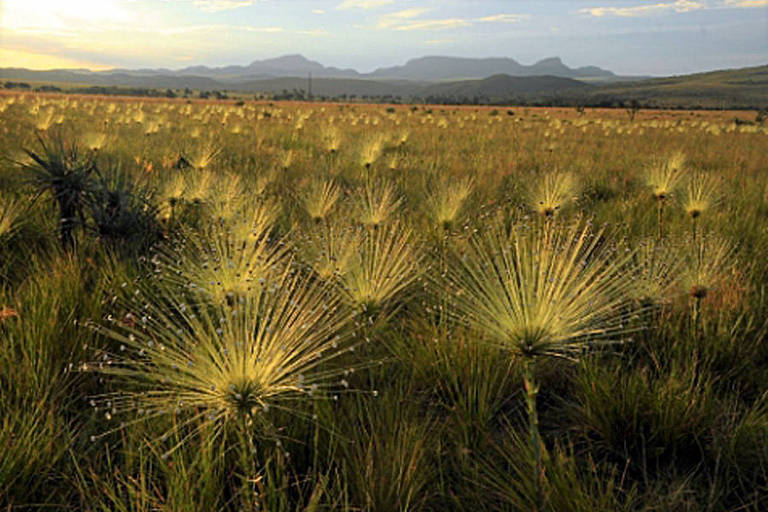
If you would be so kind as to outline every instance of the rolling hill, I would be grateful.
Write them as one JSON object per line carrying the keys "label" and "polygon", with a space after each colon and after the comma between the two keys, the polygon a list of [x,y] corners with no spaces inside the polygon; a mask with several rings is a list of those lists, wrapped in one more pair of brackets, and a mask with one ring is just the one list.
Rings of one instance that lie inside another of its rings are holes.
{"label": "rolling hill", "polygon": [[[20,68],[0,68],[0,80],[42,83],[69,84],[109,87],[211,91],[235,91],[241,93],[291,94],[302,98],[309,87],[305,70],[312,69],[312,89],[314,96],[333,98],[338,96],[393,99],[412,101],[504,103],[519,102],[568,105],[617,106],[634,100],[645,106],[695,108],[764,108],[768,106],[768,65],[679,76],[618,82],[619,77],[598,68],[569,68],[556,58],[541,61],[532,66],[522,66],[511,59],[458,59],[443,57],[428,57],[412,60],[400,67],[381,69],[366,75],[354,71],[328,68],[297,55],[255,62],[246,67],[232,66],[221,68],[192,67],[179,70],[114,70],[106,72],[91,72],[87,70],[61,70],[37,71]],[[447,79],[450,75],[478,75],[486,72],[490,74],[479,78]],[[351,77],[322,76],[338,72]],[[535,69],[541,74],[519,76]],[[571,77],[561,76],[568,73],[581,76]],[[504,68],[507,72],[489,72]]]}
{"label": "rolling hill", "polygon": [[635,100],[645,105],[664,107],[675,107],[679,106],[709,108],[768,108],[768,65],[762,66],[709,72],[608,85],[596,89],[587,97],[592,101],[599,101],[612,98],[620,98],[624,101]]}

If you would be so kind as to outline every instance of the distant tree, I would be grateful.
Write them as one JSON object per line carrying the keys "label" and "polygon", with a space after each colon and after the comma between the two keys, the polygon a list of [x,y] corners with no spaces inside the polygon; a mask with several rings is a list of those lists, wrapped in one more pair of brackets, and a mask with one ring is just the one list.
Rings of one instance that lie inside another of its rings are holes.
{"label": "distant tree", "polygon": [[35,91],[40,92],[62,92],[62,89],[58,87],[51,85],[43,85],[34,89]]}
{"label": "distant tree", "polygon": [[628,104],[624,106],[626,112],[628,116],[631,123],[633,123],[635,118],[641,107],[640,103],[636,99],[632,99]]}
{"label": "distant tree", "polygon": [[7,89],[25,89],[27,90],[31,88],[30,84],[23,82],[14,82],[10,81],[5,83],[4,87]]}
{"label": "distant tree", "polygon": [[755,119],[756,123],[761,124],[763,124],[768,118],[768,107],[766,107],[758,111],[758,112]]}

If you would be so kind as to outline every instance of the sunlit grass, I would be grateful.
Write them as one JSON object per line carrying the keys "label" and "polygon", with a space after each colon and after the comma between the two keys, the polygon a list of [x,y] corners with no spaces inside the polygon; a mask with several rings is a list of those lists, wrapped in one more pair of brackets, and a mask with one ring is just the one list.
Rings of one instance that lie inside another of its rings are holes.
{"label": "sunlit grass", "polygon": [[[764,172],[768,130],[749,112],[640,111],[631,124],[623,110],[380,105],[253,101],[179,101],[6,93],[0,96],[0,339],[0,509],[59,508],[86,510],[540,510],[762,510],[768,507],[765,399],[766,269],[768,200]],[[103,234],[104,222],[122,218],[127,204],[152,221],[151,244]],[[83,201],[64,219],[71,238],[62,248],[54,235],[61,227],[57,191],[70,191]],[[79,168],[88,176],[64,182],[56,181]]]}

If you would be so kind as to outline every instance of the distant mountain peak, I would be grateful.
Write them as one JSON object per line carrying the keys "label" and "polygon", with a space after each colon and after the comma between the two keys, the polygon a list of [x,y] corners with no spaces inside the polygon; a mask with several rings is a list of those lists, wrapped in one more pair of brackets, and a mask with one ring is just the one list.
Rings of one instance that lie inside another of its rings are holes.
{"label": "distant mountain peak", "polygon": [[273,58],[261,60],[256,60],[252,62],[247,67],[251,69],[258,68],[266,68],[270,71],[282,71],[299,72],[304,73],[310,71],[324,70],[325,68],[322,64],[308,59],[302,55],[298,54],[290,54]]}
{"label": "distant mountain peak", "polygon": [[559,56],[553,56],[555,57],[551,57],[540,60],[533,65],[554,64],[561,65],[565,66],[562,60]]}
{"label": "distant mountain peak", "polygon": [[275,64],[279,63],[289,65],[317,64],[317,63],[308,59],[300,54],[290,54],[262,60],[254,60],[250,65],[265,64],[263,63]]}
{"label": "distant mountain peak", "polygon": [[440,56],[433,55],[408,60],[405,65],[379,69],[368,75],[377,78],[392,78],[418,80],[448,80],[479,79],[494,75],[503,74],[511,76],[532,76],[551,75],[564,78],[605,77],[615,76],[611,72],[592,66],[581,68],[571,68],[564,64],[561,58],[557,56],[544,59],[530,65],[524,65],[511,58],[503,57],[475,58]]}

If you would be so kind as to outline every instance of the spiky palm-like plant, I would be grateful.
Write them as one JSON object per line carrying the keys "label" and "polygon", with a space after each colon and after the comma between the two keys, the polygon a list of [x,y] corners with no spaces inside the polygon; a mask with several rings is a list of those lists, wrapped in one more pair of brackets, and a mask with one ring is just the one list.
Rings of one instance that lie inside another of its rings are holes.
{"label": "spiky palm-like plant", "polygon": [[635,249],[633,259],[636,270],[635,285],[631,291],[633,296],[642,303],[660,304],[669,301],[676,292],[678,286],[683,265],[683,260],[681,256],[681,248],[653,238],[649,238],[641,241]]}
{"label": "spiky palm-like plant", "polygon": [[[269,216],[251,212],[250,218],[244,217],[243,224],[230,226],[226,224],[213,224],[205,231],[199,232],[188,229],[183,232],[184,236],[183,243],[185,247],[180,257],[174,252],[165,255],[163,259],[169,272],[169,278],[188,283],[216,304],[233,304],[242,300],[260,289],[264,280],[284,270],[287,247],[281,240],[274,239],[269,235],[272,227]],[[251,227],[250,232],[245,228],[249,223]]]}
{"label": "spiky palm-like plant", "polygon": [[234,213],[239,211],[248,197],[246,194],[246,188],[240,175],[228,172],[226,173],[217,173],[216,177],[216,181],[207,201],[208,210],[214,219],[218,220],[227,219]]}
{"label": "spiky palm-like plant", "polygon": [[25,150],[26,154],[32,159],[32,163],[26,162],[21,165],[30,173],[29,182],[38,190],[38,194],[50,193],[59,208],[59,236],[62,244],[66,249],[74,246],[74,232],[78,219],[84,220],[83,210],[85,202],[93,187],[93,175],[96,171],[96,163],[90,154],[84,153],[75,142],[66,142],[60,134],[48,141],[43,137],[38,136],[42,151]]}
{"label": "spiky palm-like plant", "polygon": [[209,197],[214,189],[216,174],[212,171],[204,169],[185,175],[185,182],[183,195],[186,200],[198,203],[205,202]]}
{"label": "spiky palm-like plant", "polygon": [[319,278],[325,281],[331,281],[343,275],[349,267],[359,249],[359,245],[362,235],[360,231],[354,228],[341,227],[331,223],[319,230],[313,229],[308,233],[298,237],[298,249],[303,261],[309,265]]}
{"label": "spiky palm-like plant", "polygon": [[188,160],[189,164],[194,168],[198,170],[207,170],[221,152],[221,148],[211,142],[209,142],[199,145],[199,146],[194,153]]}
{"label": "spiky palm-like plant", "polygon": [[684,173],[686,161],[685,155],[681,152],[675,152],[663,161],[657,162],[651,165],[646,172],[646,183],[651,188],[653,196],[657,203],[658,221],[658,234],[659,238],[663,238],[663,212],[666,201],[676,188]]}
{"label": "spiky palm-like plant", "polygon": [[542,471],[541,457],[542,443],[539,435],[536,399],[539,387],[534,378],[533,365],[538,358],[547,357],[575,360],[584,352],[601,344],[619,339],[630,331],[628,323],[634,283],[628,268],[630,255],[622,255],[610,249],[601,230],[594,234],[589,225],[579,222],[568,225],[549,223],[539,228],[522,225],[513,226],[509,234],[503,226],[496,226],[486,235],[475,240],[467,256],[461,260],[451,277],[457,289],[456,310],[483,338],[519,356],[523,362],[525,394],[530,423],[530,434],[537,458],[537,473]]}
{"label": "spiky palm-like plant", "polygon": [[626,274],[631,255],[621,255],[609,247],[602,231],[593,232],[588,223],[578,221],[567,225],[554,224],[539,228],[523,225],[514,226],[508,234],[502,226],[496,226],[489,234],[474,241],[469,255],[453,274],[453,279],[460,290],[456,303],[459,311],[470,323],[490,340],[523,357],[557,357],[573,359],[602,340],[614,339],[626,333],[627,307],[635,281]]}
{"label": "spiky palm-like plant", "polygon": [[386,181],[370,181],[358,190],[357,195],[356,208],[359,221],[364,225],[370,227],[376,227],[393,218],[402,203],[402,199],[398,194],[397,190],[393,182]]}
{"label": "spiky palm-like plant", "polygon": [[127,422],[162,417],[174,418],[163,439],[172,434],[180,440],[167,451],[168,456],[189,438],[204,430],[221,436],[232,426],[246,446],[241,446],[253,461],[254,440],[278,435],[270,415],[271,410],[299,414],[298,401],[321,395],[338,385],[343,369],[327,364],[346,350],[348,316],[337,295],[324,286],[295,272],[286,271],[270,275],[234,305],[211,303],[208,294],[195,287],[166,280],[137,289],[138,293],[117,301],[118,311],[111,324],[95,327],[115,342],[116,350],[102,352],[96,362],[84,365],[84,369],[111,375],[123,390],[93,397],[93,405],[103,410],[107,420],[124,412],[138,415]]}
{"label": "spiky palm-like plant", "polygon": [[185,188],[185,176],[182,172],[174,170],[171,176],[166,176],[162,183],[158,188],[157,196],[159,205],[161,206],[161,214],[163,219],[172,223],[174,220],[174,214],[177,207],[184,198]]}
{"label": "spiky palm-like plant", "polygon": [[131,244],[134,250],[145,250],[160,238],[160,226],[158,222],[158,209],[149,199],[149,191],[143,186],[135,182],[130,175],[117,166],[100,177],[87,201],[92,222],[92,230],[101,240],[111,244],[122,242]]}
{"label": "spiky palm-like plant", "polygon": [[383,152],[385,139],[381,134],[372,137],[365,142],[361,149],[360,159],[362,164],[365,169],[370,169],[372,165],[376,162]]}
{"label": "spiky palm-like plant", "polygon": [[699,323],[702,303],[707,296],[720,285],[735,263],[736,251],[734,244],[730,241],[724,238],[713,236],[702,236],[699,240],[695,241],[686,261],[681,276],[681,284],[684,290],[692,300],[692,312],[693,322],[695,333],[699,332]]}
{"label": "spiky palm-like plant", "polygon": [[96,152],[100,151],[106,144],[108,140],[108,135],[104,132],[88,132],[83,138],[84,145],[88,150]]}
{"label": "spiky palm-like plant", "polygon": [[310,218],[315,222],[319,222],[325,219],[330,213],[341,195],[341,187],[332,180],[328,180],[321,182],[313,182],[309,184],[304,188],[299,195],[302,202]]}
{"label": "spiky palm-like plant", "polygon": [[555,171],[547,173],[536,181],[531,190],[529,199],[532,206],[537,212],[547,219],[551,218],[560,210],[574,199],[578,191],[578,185],[572,173]]}
{"label": "spiky palm-like plant", "polygon": [[458,218],[461,211],[467,199],[474,189],[474,180],[470,177],[466,177],[462,179],[444,178],[434,183],[431,192],[427,195],[426,202],[426,206],[428,214],[436,225],[446,230],[450,230]]}
{"label": "spiky palm-like plant", "polygon": [[686,193],[683,199],[683,207],[686,212],[692,221],[692,237],[695,242],[697,233],[697,221],[702,214],[711,208],[717,205],[720,199],[720,193],[721,181],[714,175],[710,174],[696,173],[690,179],[687,184]]}
{"label": "spiky palm-like plant", "polygon": [[323,140],[325,149],[331,154],[336,154],[339,150],[343,139],[341,130],[337,126],[333,125],[329,125],[324,129]]}
{"label": "spiky palm-like plant", "polygon": [[420,274],[420,253],[410,229],[397,223],[392,223],[365,232],[358,253],[340,279],[343,294],[349,304],[360,307],[365,311],[373,313],[378,311],[411,284]]}
{"label": "spiky palm-like plant", "polygon": [[274,223],[279,213],[280,207],[279,202],[269,199],[259,199],[255,200],[251,199],[230,212],[220,225],[226,227],[228,231],[235,240],[240,240],[244,242],[252,242],[262,237],[267,234],[273,229]]}
{"label": "spiky palm-like plant", "polygon": [[295,154],[293,149],[288,149],[283,152],[280,158],[279,163],[279,168],[283,171],[288,171],[294,163],[295,158]]}
{"label": "spiky palm-like plant", "polygon": [[732,267],[735,256],[735,246],[729,240],[719,237],[713,237],[707,236],[695,243],[687,261],[687,265],[682,275],[682,284],[691,297],[702,299],[719,284],[721,280]]}

